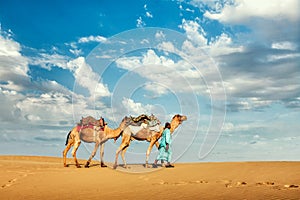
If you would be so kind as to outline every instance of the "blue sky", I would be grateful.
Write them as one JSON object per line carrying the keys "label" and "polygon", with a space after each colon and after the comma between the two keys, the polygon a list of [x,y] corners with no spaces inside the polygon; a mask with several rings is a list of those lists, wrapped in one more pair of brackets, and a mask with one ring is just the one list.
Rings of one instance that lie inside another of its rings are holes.
{"label": "blue sky", "polygon": [[[0,1],[0,123],[3,128],[0,133],[0,154],[16,154],[61,156],[66,134],[83,115],[104,116],[114,129],[125,115],[156,114],[163,123],[170,120],[173,115],[179,113],[187,115],[189,119],[174,134],[174,161],[181,162],[255,160],[299,160],[300,144],[299,126],[300,112],[300,29],[299,2],[295,0],[273,0],[263,2],[256,0],[232,0],[212,1],[208,0],[174,1],[124,1],[50,1]],[[147,143],[143,142],[133,142],[128,152],[128,158],[130,162],[143,161]],[[106,160],[112,160],[119,141],[115,144],[108,142],[106,146]],[[86,159],[92,146],[86,144],[81,147],[77,155]]]}

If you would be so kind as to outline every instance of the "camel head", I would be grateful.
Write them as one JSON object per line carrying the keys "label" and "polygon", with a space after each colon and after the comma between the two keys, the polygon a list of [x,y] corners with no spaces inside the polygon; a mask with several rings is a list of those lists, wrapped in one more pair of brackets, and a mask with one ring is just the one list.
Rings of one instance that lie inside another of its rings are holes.
{"label": "camel head", "polygon": [[122,120],[118,128],[119,130],[118,136],[117,134],[114,138],[114,142],[115,144],[117,140],[121,135],[124,129],[130,124],[131,120],[131,118],[127,116],[125,116]]}
{"label": "camel head", "polygon": [[131,118],[127,116],[125,116],[122,120],[119,127],[122,131],[130,124],[131,120]]}
{"label": "camel head", "polygon": [[182,122],[187,120],[187,116],[178,114],[177,114],[172,118],[171,125],[171,132],[173,132]]}
{"label": "camel head", "polygon": [[99,125],[100,127],[104,127],[106,124],[106,123],[103,117],[102,117],[97,121],[99,121]]}

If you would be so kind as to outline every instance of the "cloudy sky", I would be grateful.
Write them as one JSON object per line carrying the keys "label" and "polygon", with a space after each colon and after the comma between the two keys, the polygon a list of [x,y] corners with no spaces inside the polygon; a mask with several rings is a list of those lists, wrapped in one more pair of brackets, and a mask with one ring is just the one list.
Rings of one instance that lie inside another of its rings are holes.
{"label": "cloudy sky", "polygon": [[[163,123],[171,120],[172,116],[178,113],[187,115],[188,119],[174,134],[174,161],[183,162],[252,160],[299,160],[300,144],[300,27],[299,0],[222,0],[218,1],[204,0],[152,1],[148,0],[122,1],[52,1],[48,3],[41,1],[12,1],[0,1],[0,124],[2,128],[0,135],[0,154],[16,154],[61,156],[66,135],[79,119],[83,116],[105,117],[111,127],[115,129],[125,115],[136,116],[143,113],[157,115]],[[133,142],[128,152],[128,159],[133,162],[143,160],[148,143],[142,142]],[[111,160],[120,140],[116,145],[109,141],[106,146],[106,160]],[[84,145],[79,149],[78,156],[86,159],[92,146]],[[154,148],[152,154],[158,153]]]}

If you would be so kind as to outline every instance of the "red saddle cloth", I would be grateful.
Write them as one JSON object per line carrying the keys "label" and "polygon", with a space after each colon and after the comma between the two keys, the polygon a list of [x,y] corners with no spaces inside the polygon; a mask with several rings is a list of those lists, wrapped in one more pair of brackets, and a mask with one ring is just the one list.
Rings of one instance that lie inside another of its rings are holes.
{"label": "red saddle cloth", "polygon": [[[94,125],[93,124],[89,124],[87,125],[77,125],[77,131],[79,132],[81,130],[88,128],[94,129]],[[103,131],[104,131],[104,127],[100,127],[100,130]]]}

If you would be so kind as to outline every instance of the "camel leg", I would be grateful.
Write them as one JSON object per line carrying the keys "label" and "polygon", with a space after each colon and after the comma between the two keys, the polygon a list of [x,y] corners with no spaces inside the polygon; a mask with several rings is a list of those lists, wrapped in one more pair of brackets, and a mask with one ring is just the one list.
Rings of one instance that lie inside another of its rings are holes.
{"label": "camel leg", "polygon": [[101,164],[100,162],[101,167],[106,167],[108,166],[104,164],[104,158],[103,160],[104,154],[104,143],[102,143],[100,147],[100,158]]}
{"label": "camel leg", "polygon": [[80,168],[80,166],[76,157],[76,153],[81,143],[81,141],[79,140],[75,142],[74,147],[72,151],[72,155],[74,158],[75,163],[77,168]]}
{"label": "camel leg", "polygon": [[153,146],[156,142],[156,140],[152,140],[154,141],[150,141],[150,143],[146,153],[146,160],[145,167],[147,168],[150,166],[148,164],[149,156],[153,147]]}
{"label": "camel leg", "polygon": [[122,142],[119,148],[117,149],[115,158],[115,162],[113,168],[115,169],[117,168],[117,164],[119,153],[125,148],[129,145],[130,140],[130,136],[127,136],[123,135]]}
{"label": "camel leg", "polygon": [[92,159],[95,155],[100,144],[101,143],[97,142],[96,141],[94,149],[89,158],[85,165],[86,168],[88,168],[90,163]]}
{"label": "camel leg", "polygon": [[160,144],[158,143],[160,142],[156,141],[155,144],[157,148],[158,148]]}
{"label": "camel leg", "polygon": [[130,140],[128,144],[125,148],[124,146],[124,150],[123,148],[121,155],[124,166],[124,168],[127,168],[127,162],[126,164],[125,154],[129,146],[130,142]]}
{"label": "camel leg", "polygon": [[66,163],[66,157],[69,150],[72,146],[74,143],[73,142],[69,142],[63,152],[63,161],[64,167],[68,167],[68,165]]}

